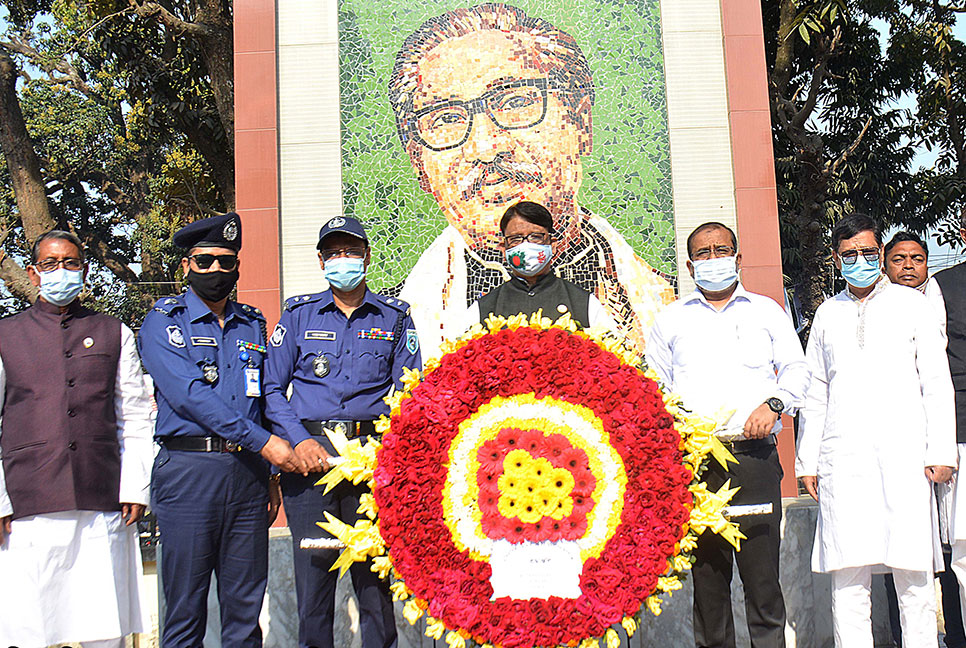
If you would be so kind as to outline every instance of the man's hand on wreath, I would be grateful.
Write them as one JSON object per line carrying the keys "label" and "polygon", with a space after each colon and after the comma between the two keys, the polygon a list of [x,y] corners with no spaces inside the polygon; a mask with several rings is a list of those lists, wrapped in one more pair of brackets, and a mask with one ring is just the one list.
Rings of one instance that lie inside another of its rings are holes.
{"label": "man's hand on wreath", "polygon": [[301,464],[290,445],[287,441],[276,435],[272,434],[269,439],[260,450],[259,454],[273,465],[278,467],[285,472],[300,472],[303,476],[307,476],[308,472]]}
{"label": "man's hand on wreath", "polygon": [[295,446],[295,454],[302,463],[305,470],[309,472],[323,472],[329,468],[328,461],[330,456],[322,446],[318,442],[313,439],[306,439]]}

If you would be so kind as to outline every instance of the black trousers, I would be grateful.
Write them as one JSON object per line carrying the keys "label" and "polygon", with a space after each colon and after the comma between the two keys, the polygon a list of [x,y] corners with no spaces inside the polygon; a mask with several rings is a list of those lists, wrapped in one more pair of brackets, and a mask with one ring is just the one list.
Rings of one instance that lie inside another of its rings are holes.
{"label": "black trousers", "polygon": [[[335,648],[332,626],[335,619],[335,590],[339,572],[329,570],[340,552],[331,550],[309,551],[298,547],[303,538],[322,538],[328,535],[316,525],[328,512],[347,524],[352,524],[363,516],[357,512],[360,495],[369,490],[365,485],[356,486],[343,481],[326,494],[324,486],[315,486],[320,474],[314,473],[307,477],[294,473],[282,473],[282,497],[292,539],[295,568],[295,591],[299,612],[299,648]],[[396,627],[388,581],[383,580],[369,569],[372,562],[355,562],[349,570],[359,604],[359,626],[362,632],[362,648],[396,648]],[[327,439],[319,440],[331,456],[337,453]]]}
{"label": "black trousers", "polygon": [[739,464],[729,463],[729,470],[725,470],[713,459],[703,478],[710,490],[716,490],[730,478],[732,487],[742,486],[732,501],[733,505],[772,503],[773,513],[739,519],[740,529],[748,538],[741,541],[741,550],[736,552],[729,543],[710,531],[705,531],[699,538],[692,571],[694,588],[693,616],[695,643],[698,648],[736,648],[734,621],[731,604],[731,584],[734,560],[745,591],[745,607],[752,648],[784,648],[785,607],[779,582],[779,563],[781,504],[780,483],[783,474],[775,445],[735,454]]}

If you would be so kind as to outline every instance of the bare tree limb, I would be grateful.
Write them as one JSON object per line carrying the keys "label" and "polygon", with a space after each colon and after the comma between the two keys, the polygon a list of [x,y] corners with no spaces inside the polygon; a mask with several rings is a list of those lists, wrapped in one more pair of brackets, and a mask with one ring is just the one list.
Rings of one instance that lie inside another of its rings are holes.
{"label": "bare tree limb", "polygon": [[0,149],[3,153],[11,179],[18,211],[23,224],[25,237],[31,242],[38,236],[54,226],[46,193],[45,182],[40,170],[40,163],[28,133],[16,91],[17,68],[12,59],[4,52],[0,50]]}
{"label": "bare tree limb", "polygon": [[157,20],[166,26],[180,33],[189,35],[199,38],[205,38],[209,36],[211,31],[207,25],[197,22],[189,22],[178,17],[156,2],[138,2],[138,0],[129,0],[130,6],[136,14],[144,18]]}
{"label": "bare tree limb", "polygon": [[834,162],[830,160],[826,162],[823,172],[829,176],[835,176],[840,165],[845,163],[850,155],[857,149],[867,132],[872,122],[871,115],[866,121],[861,131],[851,144]]}
{"label": "bare tree limb", "polygon": [[813,69],[807,96],[800,110],[791,120],[792,128],[800,128],[811,115],[817,104],[819,94],[826,77],[827,66],[834,54],[841,37],[841,27],[835,27],[831,42],[828,47],[824,48],[820,61]]}

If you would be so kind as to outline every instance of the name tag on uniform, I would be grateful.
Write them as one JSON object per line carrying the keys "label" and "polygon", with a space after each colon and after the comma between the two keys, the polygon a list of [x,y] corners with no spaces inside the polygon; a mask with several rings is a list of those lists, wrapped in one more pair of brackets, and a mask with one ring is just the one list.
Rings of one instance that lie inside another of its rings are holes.
{"label": "name tag on uniform", "polygon": [[195,336],[191,336],[190,340],[193,346],[206,346],[217,347],[217,342],[215,338],[211,337]]}
{"label": "name tag on uniform", "polygon": [[261,397],[260,376],[260,369],[257,367],[246,367],[244,371],[245,375],[246,395],[248,397]]}
{"label": "name tag on uniform", "polygon": [[304,334],[304,339],[309,340],[336,341],[336,334],[334,331],[318,330],[306,330]]}

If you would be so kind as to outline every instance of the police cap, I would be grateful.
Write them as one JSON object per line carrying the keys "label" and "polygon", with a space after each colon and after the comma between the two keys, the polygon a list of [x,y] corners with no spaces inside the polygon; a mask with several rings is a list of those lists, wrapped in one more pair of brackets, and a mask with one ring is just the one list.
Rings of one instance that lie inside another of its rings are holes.
{"label": "police cap", "polygon": [[317,245],[317,249],[321,250],[323,241],[328,235],[338,233],[347,234],[360,239],[368,245],[368,239],[361,223],[354,218],[348,217],[337,216],[326,222],[322,227],[319,234],[319,241]]}
{"label": "police cap", "polygon": [[231,212],[226,214],[214,216],[196,221],[187,225],[176,232],[173,237],[173,241],[176,246],[189,250],[195,247],[203,246],[227,248],[237,252],[241,247],[241,220],[237,213]]}

